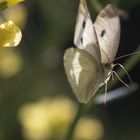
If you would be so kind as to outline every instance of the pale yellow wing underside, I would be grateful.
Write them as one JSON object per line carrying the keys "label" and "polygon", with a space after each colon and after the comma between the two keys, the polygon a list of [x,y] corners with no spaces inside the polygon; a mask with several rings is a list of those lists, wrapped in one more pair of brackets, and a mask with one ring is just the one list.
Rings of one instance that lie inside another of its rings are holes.
{"label": "pale yellow wing underside", "polygon": [[96,84],[97,72],[97,64],[95,59],[89,54],[85,51],[80,49],[74,48],[70,48],[66,50],[64,57],[64,63],[65,71],[67,75],[68,80],[71,86],[74,93],[79,101],[79,102],[86,103],[89,101],[94,94],[93,93],[94,91],[92,90]]}

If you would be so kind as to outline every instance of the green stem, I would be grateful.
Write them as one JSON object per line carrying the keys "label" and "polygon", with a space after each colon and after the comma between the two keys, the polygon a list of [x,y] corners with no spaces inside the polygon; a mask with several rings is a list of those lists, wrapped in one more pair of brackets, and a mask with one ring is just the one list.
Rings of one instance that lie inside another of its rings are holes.
{"label": "green stem", "polygon": [[73,139],[73,135],[76,125],[78,122],[84,111],[85,105],[86,104],[80,104],[78,110],[78,111],[70,127],[68,131],[68,133],[65,139],[66,140],[72,140]]}
{"label": "green stem", "polygon": [[[90,102],[90,103],[86,105],[82,104],[80,104],[77,114],[74,119],[71,125],[65,140],[72,140],[73,138],[73,134],[76,126],[78,122],[82,116],[84,114],[90,110],[95,104],[94,102]],[[128,72],[139,62],[140,58],[140,54],[137,54],[132,56],[127,60],[126,61],[123,65],[126,69]],[[120,78],[122,78],[126,75],[125,71],[120,68],[117,72]],[[111,84],[109,85],[109,89],[111,89],[117,85],[119,81],[120,80],[116,80]]]}

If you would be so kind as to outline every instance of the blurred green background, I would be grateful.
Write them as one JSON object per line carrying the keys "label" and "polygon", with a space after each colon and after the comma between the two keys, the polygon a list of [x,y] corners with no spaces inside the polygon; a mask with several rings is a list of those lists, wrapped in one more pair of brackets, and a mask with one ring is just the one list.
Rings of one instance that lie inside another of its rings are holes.
{"label": "blurred green background", "polygon": [[[63,55],[65,50],[73,45],[73,39],[74,29],[79,1],[77,0],[27,0],[24,2],[6,10],[1,14],[2,18],[14,20],[21,27],[23,34],[22,42],[20,44],[18,48],[0,48],[0,140],[61,140],[65,135],[69,126],[75,115],[78,105],[78,103],[73,94],[65,74],[63,66]],[[139,90],[136,93],[126,97],[126,98],[109,103],[106,105],[98,105],[92,109],[85,117],[81,119],[76,128],[74,136],[75,140],[140,140],[140,100]],[[138,0],[92,0],[88,0],[88,6],[90,7],[90,11],[94,19],[101,7],[106,5],[108,3],[114,3],[118,8],[128,11],[128,19],[121,19],[122,32],[121,33],[121,39],[119,49],[117,56],[120,56],[135,51],[140,42],[140,1]],[[140,77],[139,73],[140,69],[140,65],[136,65],[130,73],[130,75],[134,82],[140,84]],[[117,61],[122,64],[127,58]],[[118,87],[122,86],[121,82],[118,86]]]}

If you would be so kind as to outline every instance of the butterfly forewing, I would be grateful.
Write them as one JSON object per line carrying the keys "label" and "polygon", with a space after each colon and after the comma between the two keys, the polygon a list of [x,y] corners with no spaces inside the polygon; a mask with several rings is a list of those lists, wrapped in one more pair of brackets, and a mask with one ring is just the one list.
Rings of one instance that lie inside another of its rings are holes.
{"label": "butterfly forewing", "polygon": [[112,63],[116,55],[118,48],[120,37],[120,21],[118,13],[118,11],[113,5],[109,4],[99,13],[99,14],[94,24],[95,30],[96,30],[97,36],[99,43],[101,53],[101,57],[102,63],[106,64],[107,63]]}
{"label": "butterfly forewing", "polygon": [[[77,47],[86,51],[92,55],[96,60],[99,66],[100,64],[101,66],[101,59],[100,50],[98,45],[97,40],[95,33],[95,30],[93,28],[93,24],[88,10],[87,5],[85,0],[80,0],[80,3],[78,13],[76,25],[74,39],[74,43],[76,46]],[[91,45],[92,43],[92,47]]]}
{"label": "butterfly forewing", "polygon": [[73,48],[69,48],[71,49],[67,49],[64,56],[64,63],[65,71],[67,75],[68,80],[72,88],[74,93],[79,101],[83,103],[87,103],[91,98],[93,95],[94,94],[90,91],[92,87],[92,85],[96,84],[97,68],[97,64],[95,59],[89,54],[85,51],[80,49]]}

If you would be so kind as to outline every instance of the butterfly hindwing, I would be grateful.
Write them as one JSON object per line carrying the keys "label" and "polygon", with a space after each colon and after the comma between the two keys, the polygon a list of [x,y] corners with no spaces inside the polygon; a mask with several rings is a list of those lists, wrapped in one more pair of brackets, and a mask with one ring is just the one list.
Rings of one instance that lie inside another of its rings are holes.
{"label": "butterfly hindwing", "polygon": [[90,54],[83,50],[75,48],[70,48],[66,50],[64,57],[64,63],[65,71],[67,75],[68,80],[71,86],[73,91],[77,98],[80,102],[87,103],[91,98],[93,95],[94,94],[90,91],[92,87],[92,86],[95,82],[96,85],[97,67],[97,65],[96,61]]}

